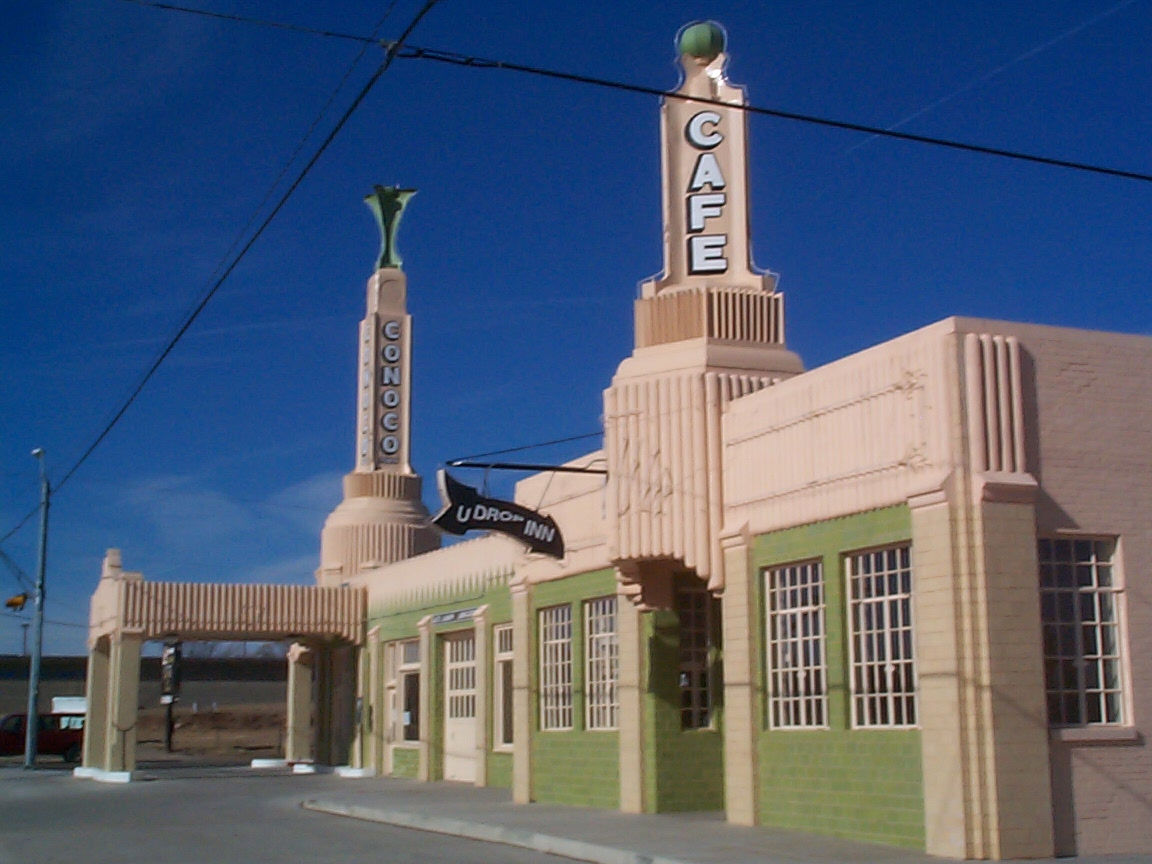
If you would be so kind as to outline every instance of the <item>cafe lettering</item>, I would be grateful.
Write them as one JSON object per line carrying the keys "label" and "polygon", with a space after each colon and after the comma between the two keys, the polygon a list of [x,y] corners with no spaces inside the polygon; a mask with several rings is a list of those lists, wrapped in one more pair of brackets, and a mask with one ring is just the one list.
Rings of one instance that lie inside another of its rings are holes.
{"label": "cafe lettering", "polygon": [[719,127],[723,118],[716,111],[704,110],[695,114],[686,125],[684,132],[687,142],[699,152],[687,189],[688,264],[690,274],[726,273],[729,265],[724,250],[728,240],[726,233],[707,233],[709,220],[721,217],[727,202],[726,181],[715,150],[725,138]]}

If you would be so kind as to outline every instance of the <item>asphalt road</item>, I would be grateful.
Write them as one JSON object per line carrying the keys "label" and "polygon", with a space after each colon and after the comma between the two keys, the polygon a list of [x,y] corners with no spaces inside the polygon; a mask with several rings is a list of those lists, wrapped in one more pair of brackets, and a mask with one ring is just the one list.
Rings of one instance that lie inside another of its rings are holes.
{"label": "asphalt road", "polygon": [[299,803],[349,781],[329,776],[255,772],[249,768],[177,767],[146,771],[146,780],[117,786],[75,779],[68,772],[50,769],[27,772],[10,764],[0,766],[0,864],[186,864],[289,864],[293,862],[420,864],[496,862],[503,864],[558,864],[566,860],[533,851],[303,811]]}

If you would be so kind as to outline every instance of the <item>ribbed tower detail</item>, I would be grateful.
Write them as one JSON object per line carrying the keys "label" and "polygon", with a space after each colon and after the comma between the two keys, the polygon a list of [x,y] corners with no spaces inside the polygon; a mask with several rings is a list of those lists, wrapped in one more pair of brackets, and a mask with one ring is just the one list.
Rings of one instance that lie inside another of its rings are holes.
{"label": "ribbed tower detail", "polygon": [[357,414],[356,467],[343,481],[344,499],[326,520],[321,537],[321,561],[316,578],[321,585],[337,585],[360,573],[363,567],[396,562],[440,547],[439,534],[429,523],[429,515],[421,500],[422,482],[410,465],[411,369],[412,321],[406,310],[406,278],[395,250],[395,237],[403,207],[414,191],[379,187],[366,199],[380,223],[382,242],[376,270],[367,285],[367,314],[360,324]]}

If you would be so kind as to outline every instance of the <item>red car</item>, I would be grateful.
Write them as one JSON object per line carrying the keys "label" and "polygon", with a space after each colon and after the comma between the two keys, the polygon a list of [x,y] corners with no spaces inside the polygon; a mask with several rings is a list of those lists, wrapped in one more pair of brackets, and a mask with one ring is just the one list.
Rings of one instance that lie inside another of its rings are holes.
{"label": "red car", "polygon": [[[41,714],[39,718],[39,731],[37,741],[37,754],[59,755],[68,763],[78,762],[82,753],[85,714]],[[0,719],[0,757],[24,754],[25,744],[25,714],[9,714]]]}

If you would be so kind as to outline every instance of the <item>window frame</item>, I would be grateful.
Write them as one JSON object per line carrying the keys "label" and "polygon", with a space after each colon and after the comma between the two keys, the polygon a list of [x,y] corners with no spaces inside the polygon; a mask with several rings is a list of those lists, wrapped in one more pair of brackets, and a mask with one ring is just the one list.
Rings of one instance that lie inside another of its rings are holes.
{"label": "window frame", "polygon": [[610,731],[619,729],[619,666],[618,601],[615,595],[584,600],[582,605],[584,637],[584,728],[591,731]]}
{"label": "window frame", "polygon": [[[827,631],[827,604],[822,559],[814,558],[768,566],[762,569],[762,586],[764,593],[764,654],[767,727],[773,730],[830,729],[828,692]],[[783,663],[790,651],[796,651],[797,662]],[[791,605],[792,595],[796,595],[796,605]]]}
{"label": "window frame", "polygon": [[[911,563],[911,541],[900,542],[844,553],[842,560],[844,579],[850,713],[851,729],[917,729],[920,720],[919,680],[915,646],[915,627],[916,617],[912,585],[914,574]],[[869,561],[868,572],[857,572],[856,567],[865,560]],[[896,555],[896,568],[892,567],[887,555]],[[867,648],[870,657],[860,658],[861,648]],[[884,555],[881,567],[876,571],[871,568]],[[899,610],[893,627],[893,607]],[[891,656],[895,644],[900,656]],[[896,590],[889,590],[896,576]],[[867,628],[860,626],[871,621],[874,625]],[[898,634],[901,638],[894,643],[893,636]]]}
{"label": "window frame", "polygon": [[[408,638],[389,642],[386,646],[389,679],[386,685],[388,696],[390,739],[392,744],[409,747],[416,746],[421,739],[421,727],[420,704],[422,681],[419,638]],[[415,681],[414,693],[409,687],[410,679]],[[409,649],[415,647],[414,658]],[[409,717],[410,722],[405,722],[405,714]]]}
{"label": "window frame", "polygon": [[538,723],[540,731],[570,731],[574,729],[573,647],[573,613],[571,603],[566,603],[538,609],[537,617],[539,652]]}
{"label": "window frame", "polygon": [[[1061,533],[1037,537],[1037,569],[1046,713],[1050,730],[1072,734],[1077,730],[1119,730],[1131,726],[1131,700],[1126,609],[1126,591],[1119,536]],[[1085,622],[1084,598],[1091,598],[1096,621]],[[1052,686],[1054,676],[1057,684],[1067,684],[1060,677],[1071,669],[1075,677],[1075,686]],[[1103,632],[1106,627],[1111,628],[1113,652],[1105,654]],[[1096,653],[1087,650],[1085,626],[1092,626]],[[1100,619],[1104,596],[1110,598],[1111,618],[1106,621]],[[1075,699],[1077,718],[1067,719],[1066,706],[1069,695]],[[1113,663],[1115,686],[1108,687],[1105,665]],[[1087,560],[1082,560],[1077,547],[1086,543],[1092,548]],[[1104,543],[1110,548],[1107,562],[1100,561],[1098,552]],[[1064,558],[1055,553],[1056,544],[1067,544],[1069,554]],[[1067,566],[1068,584],[1060,585],[1060,570]],[[1107,698],[1112,693],[1118,702],[1114,712],[1109,709]],[[1092,576],[1089,584],[1081,584],[1082,567]],[[1100,575],[1105,567],[1110,585],[1100,585]],[[1090,686],[1089,668],[1094,668],[1096,687]],[[1093,699],[1101,719],[1091,719]],[[1053,698],[1057,700],[1059,720],[1054,721]],[[1070,597],[1066,608],[1061,608],[1061,594]],[[1070,636],[1072,654],[1062,653]],[[1045,556],[1044,544],[1051,544],[1051,552]],[[1061,625],[1070,628],[1064,635],[1060,633]],[[1049,652],[1054,643],[1057,648],[1056,655]],[[1069,664],[1053,669],[1062,660]],[[1067,621],[1060,615],[1063,611],[1069,613]]]}
{"label": "window frame", "polygon": [[492,630],[493,662],[493,686],[492,690],[493,702],[493,751],[512,751],[514,747],[514,716],[512,674],[514,655],[513,625],[509,623],[494,626]]}

